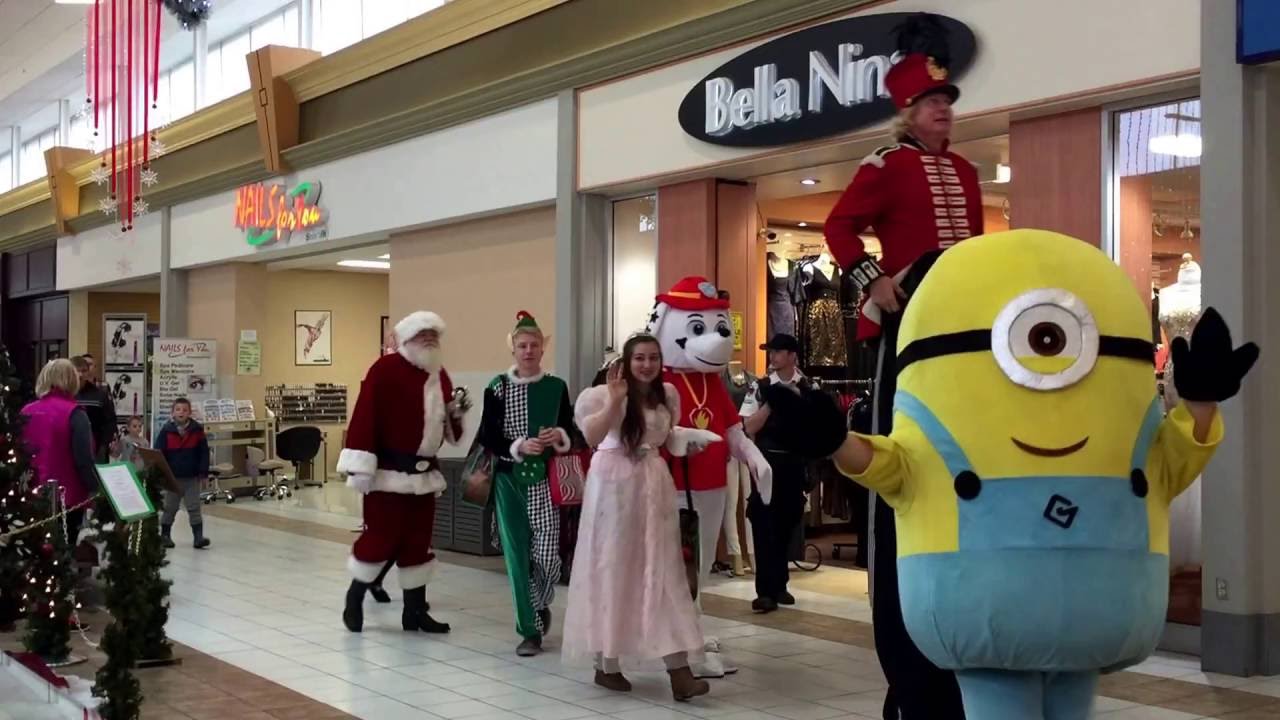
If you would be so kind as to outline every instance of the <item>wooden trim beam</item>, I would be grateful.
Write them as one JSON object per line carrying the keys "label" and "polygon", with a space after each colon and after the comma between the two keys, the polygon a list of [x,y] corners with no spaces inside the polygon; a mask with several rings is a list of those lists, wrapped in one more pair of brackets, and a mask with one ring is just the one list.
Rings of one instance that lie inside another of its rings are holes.
{"label": "wooden trim beam", "polygon": [[47,149],[44,153],[47,175],[47,185],[53,208],[55,232],[59,236],[72,234],[68,221],[80,215],[80,189],[70,169],[81,163],[94,157],[94,152],[85,149],[59,146]]}
{"label": "wooden trim beam", "polygon": [[284,76],[320,58],[321,52],[284,46],[270,45],[246,54],[259,139],[264,163],[267,171],[272,174],[279,174],[290,170],[282,160],[281,153],[299,143],[299,102],[291,85]]}

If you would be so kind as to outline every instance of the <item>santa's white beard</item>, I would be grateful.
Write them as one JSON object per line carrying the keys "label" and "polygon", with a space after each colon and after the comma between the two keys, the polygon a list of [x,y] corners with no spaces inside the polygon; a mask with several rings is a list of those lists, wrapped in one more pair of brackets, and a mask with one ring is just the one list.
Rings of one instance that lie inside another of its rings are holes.
{"label": "santa's white beard", "polygon": [[436,347],[425,346],[417,343],[402,343],[399,349],[400,354],[412,364],[428,372],[434,372],[438,370],[441,364],[440,349]]}

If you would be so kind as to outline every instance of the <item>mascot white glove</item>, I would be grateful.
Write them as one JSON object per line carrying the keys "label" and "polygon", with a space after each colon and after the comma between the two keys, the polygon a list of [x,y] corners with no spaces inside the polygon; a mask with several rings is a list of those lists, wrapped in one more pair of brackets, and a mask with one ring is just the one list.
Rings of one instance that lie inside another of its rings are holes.
{"label": "mascot white glove", "polygon": [[772,469],[762,453],[746,434],[741,425],[737,425],[729,430],[727,439],[732,457],[737,459],[747,464],[751,472],[762,502],[766,505],[770,505],[772,494]]}
{"label": "mascot white glove", "polygon": [[374,482],[374,475],[365,473],[351,473],[347,475],[347,485],[362,494],[368,494],[372,489]]}
{"label": "mascot white glove", "polygon": [[683,427],[673,427],[666,445],[669,452],[676,457],[682,457],[700,452],[709,445],[722,440],[720,436],[710,431]]}

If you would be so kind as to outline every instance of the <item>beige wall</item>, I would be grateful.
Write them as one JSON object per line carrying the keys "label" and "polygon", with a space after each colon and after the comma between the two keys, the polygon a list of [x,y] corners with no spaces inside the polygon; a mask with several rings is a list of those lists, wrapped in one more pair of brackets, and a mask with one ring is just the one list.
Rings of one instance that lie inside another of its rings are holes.
{"label": "beige wall", "polygon": [[[378,357],[381,317],[388,314],[388,278],[386,274],[314,271],[282,271],[266,273],[264,312],[258,329],[262,347],[262,366],[261,385],[255,405],[261,407],[262,389],[269,385],[334,383],[347,385],[349,414],[353,409],[361,381],[371,364]],[[328,310],[332,311],[333,364],[328,366],[294,366],[294,310]],[[327,437],[327,465],[332,473],[336,472],[337,458],[342,446],[344,425],[319,425]]]}
{"label": "beige wall", "polygon": [[[381,316],[388,314],[388,279],[386,275],[343,272],[290,271],[268,272],[262,264],[234,263],[192,270],[188,278],[188,325],[190,338],[218,340],[217,370],[220,396],[252,400],[260,418],[265,414],[264,392],[267,385],[332,383],[348,385],[348,411],[353,407],[361,379],[377,355]],[[332,311],[334,363],[328,366],[294,366],[294,310],[328,310]],[[262,373],[257,376],[236,376],[236,349],[241,330],[257,330],[262,347]],[[327,465],[332,475],[342,445],[344,425],[322,425],[328,439]]]}
{"label": "beige wall", "polygon": [[[508,367],[512,361],[504,339],[514,324],[516,311],[528,310],[555,342],[555,225],[553,208],[544,208],[425,230],[391,238],[390,308],[393,323],[414,310],[425,309],[439,313],[449,327],[444,342],[447,368],[453,376],[495,372]],[[553,370],[553,351],[546,353],[546,370]]]}

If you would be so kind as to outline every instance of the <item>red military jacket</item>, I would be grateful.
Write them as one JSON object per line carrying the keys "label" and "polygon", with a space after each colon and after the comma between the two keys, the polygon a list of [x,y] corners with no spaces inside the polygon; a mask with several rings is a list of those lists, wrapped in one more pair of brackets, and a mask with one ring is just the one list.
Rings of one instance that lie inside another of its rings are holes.
{"label": "red military jacket", "polygon": [[[927,251],[947,248],[962,240],[983,233],[983,207],[976,168],[965,159],[947,149],[935,155],[909,135],[897,144],[882,147],[868,155],[828,217],[824,230],[831,254],[861,289],[882,274],[897,276]],[[878,335],[879,308],[868,304],[859,315],[858,340]],[[878,263],[866,252],[859,234],[871,227],[881,242],[882,256]]]}

